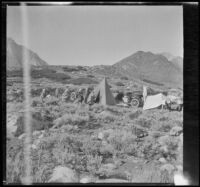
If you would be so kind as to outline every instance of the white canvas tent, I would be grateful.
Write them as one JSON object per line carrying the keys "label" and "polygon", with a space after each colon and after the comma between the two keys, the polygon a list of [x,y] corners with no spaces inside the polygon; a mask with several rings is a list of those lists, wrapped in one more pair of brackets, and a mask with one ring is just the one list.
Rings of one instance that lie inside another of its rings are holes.
{"label": "white canvas tent", "polygon": [[143,109],[144,110],[155,108],[156,108],[162,105],[165,105],[166,96],[164,96],[164,95],[160,93],[161,94],[157,94],[152,96],[147,96],[144,104]]}

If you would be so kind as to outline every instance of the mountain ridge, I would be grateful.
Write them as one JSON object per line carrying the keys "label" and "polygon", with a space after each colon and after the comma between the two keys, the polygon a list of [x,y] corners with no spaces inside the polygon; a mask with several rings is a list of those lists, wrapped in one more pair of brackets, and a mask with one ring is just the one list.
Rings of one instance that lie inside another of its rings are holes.
{"label": "mountain ridge", "polygon": [[28,62],[29,62],[31,66],[48,66],[48,63],[40,58],[39,55],[26,47],[22,45],[16,43],[12,38],[8,37],[7,40],[7,64],[6,62],[8,71],[9,70],[12,69],[22,69],[23,63],[24,62],[23,55],[23,51],[26,50],[28,57]]}

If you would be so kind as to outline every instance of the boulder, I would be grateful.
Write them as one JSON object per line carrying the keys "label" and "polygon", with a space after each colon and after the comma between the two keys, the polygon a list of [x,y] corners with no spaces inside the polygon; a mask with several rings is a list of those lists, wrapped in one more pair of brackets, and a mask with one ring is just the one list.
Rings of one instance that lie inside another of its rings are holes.
{"label": "boulder", "polygon": [[161,157],[159,160],[159,162],[164,163],[166,163],[167,162],[165,158]]}
{"label": "boulder", "polygon": [[178,126],[173,127],[170,131],[170,135],[173,136],[179,136],[183,131],[182,127]]}
{"label": "boulder", "polygon": [[105,130],[104,130],[98,133],[98,139],[103,140],[103,139],[107,139],[110,135],[111,134],[113,133],[113,129],[107,129]]}
{"label": "boulder", "polygon": [[37,149],[37,146],[34,144],[32,144],[31,147],[33,149]]}
{"label": "boulder", "polygon": [[103,140],[104,134],[101,132],[98,133],[98,138],[99,140]]}
{"label": "boulder", "polygon": [[81,177],[80,182],[81,183],[94,183],[95,182],[95,178],[92,176],[83,176],[85,177]]}
{"label": "boulder", "polygon": [[74,183],[79,182],[77,174],[71,169],[67,167],[60,166],[56,166],[58,167],[55,167],[50,179],[49,180],[48,182],[51,183]]}

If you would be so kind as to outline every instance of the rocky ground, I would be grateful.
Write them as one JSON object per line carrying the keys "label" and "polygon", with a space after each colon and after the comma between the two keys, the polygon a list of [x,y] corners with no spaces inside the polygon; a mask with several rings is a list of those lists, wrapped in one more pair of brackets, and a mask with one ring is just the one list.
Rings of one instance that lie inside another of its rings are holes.
{"label": "rocky ground", "polygon": [[[64,84],[56,84],[44,78],[39,80],[33,80],[32,86],[31,113],[32,137],[31,146],[32,174],[34,183],[70,182],[93,183],[116,183],[131,182],[152,183],[150,182],[168,183],[173,182],[173,176],[175,172],[182,172],[183,156],[183,112],[172,111],[157,109],[144,111],[140,108],[136,109],[119,106],[102,106],[98,104],[91,106],[83,104],[63,103],[59,98],[53,97],[46,99],[43,104],[39,98],[42,87],[62,87],[64,91]],[[24,147],[26,135],[24,131],[24,112],[23,93],[13,91],[23,87],[19,81],[7,86],[7,181],[9,183],[23,182],[24,174]],[[118,89],[115,84],[118,81],[110,79],[112,88]],[[129,86],[129,80],[122,80],[125,86]],[[139,85],[131,85],[137,89]],[[77,85],[73,87],[81,87]]]}

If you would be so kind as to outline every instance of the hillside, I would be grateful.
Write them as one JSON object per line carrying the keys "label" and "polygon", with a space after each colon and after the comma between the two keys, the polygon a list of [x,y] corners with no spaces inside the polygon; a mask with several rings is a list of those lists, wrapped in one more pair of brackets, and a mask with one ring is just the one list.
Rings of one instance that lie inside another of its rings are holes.
{"label": "hillside", "polygon": [[169,53],[165,52],[161,53],[160,54],[164,56],[170,61],[175,65],[173,66],[176,66],[182,73],[183,71],[183,58],[179,56],[175,56]]}
{"label": "hillside", "polygon": [[183,58],[178,56],[176,57],[175,57],[170,61],[179,69],[180,69],[181,72],[183,72]]}
{"label": "hillside", "polygon": [[120,73],[133,78],[154,83],[163,84],[167,86],[176,87],[182,88],[183,78],[182,72],[175,66],[173,62],[169,61],[165,56],[158,54],[154,54],[150,52],[147,52],[139,51],[135,53],[134,54],[127,57],[114,64],[113,67],[116,69],[116,73]]}
{"label": "hillside", "polygon": [[41,59],[37,54],[23,46],[16,43],[13,39],[9,38],[7,40],[7,68],[8,70],[15,69],[21,69],[23,64],[23,50],[27,50],[28,55],[29,59],[29,63],[33,66],[47,66],[48,64],[48,63]]}

